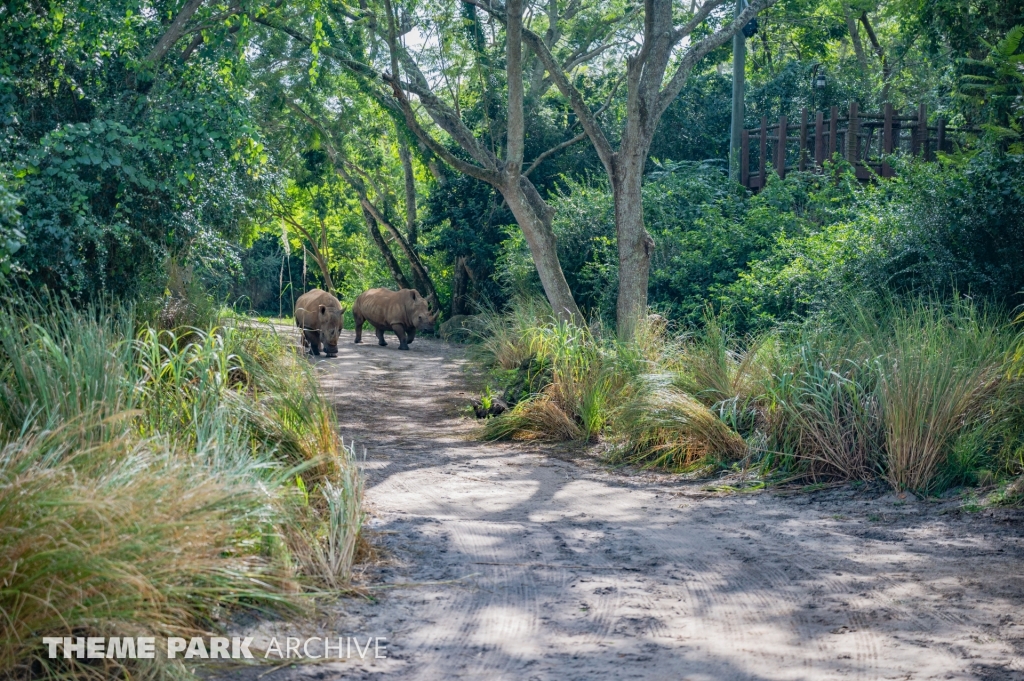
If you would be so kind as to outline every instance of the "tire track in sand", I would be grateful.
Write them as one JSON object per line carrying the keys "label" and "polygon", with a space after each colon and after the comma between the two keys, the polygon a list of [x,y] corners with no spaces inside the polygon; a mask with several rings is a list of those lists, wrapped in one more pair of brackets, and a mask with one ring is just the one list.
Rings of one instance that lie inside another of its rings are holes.
{"label": "tire track in sand", "polygon": [[[344,601],[334,620],[347,631],[389,637],[389,659],[380,663],[334,665],[347,678],[432,679],[760,679],[980,678],[976,670],[1011,669],[1018,663],[1012,641],[993,639],[988,622],[1014,615],[1024,603],[1023,590],[1008,568],[988,605],[972,597],[970,618],[963,607],[941,609],[927,580],[943,585],[969,579],[976,568],[945,549],[951,534],[945,520],[918,527],[912,544],[893,544],[859,538],[801,500],[770,496],[696,497],[699,486],[675,478],[610,471],[590,460],[565,460],[553,448],[531,443],[480,443],[471,438],[475,424],[458,413],[472,396],[459,349],[428,339],[417,339],[410,352],[351,343],[346,331],[338,359],[318,362],[325,390],[337,406],[341,434],[363,454],[370,524],[391,559],[376,578],[391,587],[376,602]],[[268,680],[322,678],[323,666],[277,670]],[[891,571],[899,565],[912,566],[925,580],[912,589]],[[971,644],[973,631],[990,633],[980,644]]]}

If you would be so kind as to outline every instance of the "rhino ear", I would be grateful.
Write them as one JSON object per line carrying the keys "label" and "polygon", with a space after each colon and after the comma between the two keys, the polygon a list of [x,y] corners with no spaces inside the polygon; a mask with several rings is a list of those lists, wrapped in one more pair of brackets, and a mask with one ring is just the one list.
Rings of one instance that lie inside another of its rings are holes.
{"label": "rhino ear", "polygon": [[320,315],[325,315],[326,313],[326,306],[324,305],[320,305],[319,307],[319,311]]}

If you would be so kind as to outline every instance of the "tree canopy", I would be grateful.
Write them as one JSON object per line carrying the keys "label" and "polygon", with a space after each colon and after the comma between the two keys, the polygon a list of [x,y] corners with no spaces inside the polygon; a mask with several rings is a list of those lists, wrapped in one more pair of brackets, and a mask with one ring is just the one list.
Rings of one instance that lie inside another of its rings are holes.
{"label": "tree canopy", "polygon": [[[756,0],[735,20],[732,2],[596,1],[361,0],[358,4],[312,0],[115,0],[11,1],[0,7],[5,46],[0,64],[0,277],[82,298],[157,298],[170,289],[168,271],[183,267],[228,303],[279,312],[293,289],[317,284],[348,297],[372,285],[414,287],[448,315],[501,306],[515,295],[539,290],[566,319],[604,318],[624,332],[650,306],[693,321],[705,304],[746,307],[744,320],[772,314],[737,289],[794,266],[782,253],[791,240],[840,238],[823,232],[852,222],[820,219],[821,200],[786,199],[762,217],[752,217],[781,194],[803,195],[809,181],[752,198],[723,177],[729,134],[731,36],[747,27],[746,123],[856,101],[865,110],[927,104],[931,117],[982,131],[932,171],[906,165],[902,187],[938,171],[938,188],[980,193],[948,200],[957,206],[1021,184],[1010,158],[1022,150],[1021,2],[923,2],[912,0]],[[946,228],[950,240],[939,250],[964,282],[977,282],[983,255]],[[854,210],[881,190],[854,185],[844,197],[827,187],[811,192]],[[993,224],[992,243],[1013,243],[1015,221]],[[972,183],[984,176],[997,188]]]}

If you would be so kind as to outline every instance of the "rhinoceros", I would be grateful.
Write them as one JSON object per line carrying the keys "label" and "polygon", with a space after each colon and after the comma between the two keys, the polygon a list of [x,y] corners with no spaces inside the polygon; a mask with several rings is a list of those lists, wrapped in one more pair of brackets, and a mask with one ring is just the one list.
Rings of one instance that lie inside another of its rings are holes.
{"label": "rhinoceros", "polygon": [[296,326],[302,330],[303,347],[308,347],[311,354],[319,356],[321,343],[327,357],[337,357],[337,347],[339,334],[342,329],[344,309],[336,297],[320,289],[313,289],[300,296],[295,305]]}
{"label": "rhinoceros", "polygon": [[380,288],[367,290],[358,296],[352,309],[355,320],[355,343],[361,343],[362,328],[365,320],[375,327],[379,345],[387,346],[383,333],[387,329],[393,329],[400,342],[399,350],[408,350],[415,337],[417,330],[432,330],[438,313],[431,314],[426,300],[415,289],[403,289],[396,291]]}

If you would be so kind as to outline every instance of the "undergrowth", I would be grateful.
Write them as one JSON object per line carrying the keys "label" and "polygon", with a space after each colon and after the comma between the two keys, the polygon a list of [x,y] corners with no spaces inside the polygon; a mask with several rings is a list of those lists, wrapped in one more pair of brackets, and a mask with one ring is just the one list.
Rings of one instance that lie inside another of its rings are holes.
{"label": "undergrowth", "polygon": [[47,659],[42,636],[185,636],[219,630],[228,611],[238,608],[292,612],[310,607],[310,594],[348,587],[361,526],[361,483],[351,452],[336,435],[332,407],[319,395],[312,368],[288,351],[272,330],[253,327],[162,330],[138,322],[130,310],[11,301],[0,308],[0,585],[0,676],[11,678],[159,678],[189,676],[178,660]]}
{"label": "undergrowth", "polygon": [[1024,398],[1020,382],[1024,353],[1011,325],[995,318],[965,297],[944,303],[931,300],[855,304],[756,336],[734,337],[709,313],[700,332],[676,334],[656,314],[641,323],[633,340],[625,344],[596,327],[584,328],[556,320],[541,301],[519,301],[508,314],[485,313],[476,324],[476,355],[505,385],[511,411],[486,421],[481,434],[487,439],[537,439],[586,442],[605,440],[610,460],[679,471],[710,471],[737,464],[774,479],[819,481],[885,479],[895,489],[935,495],[949,488],[1020,473],[1024,454]]}

